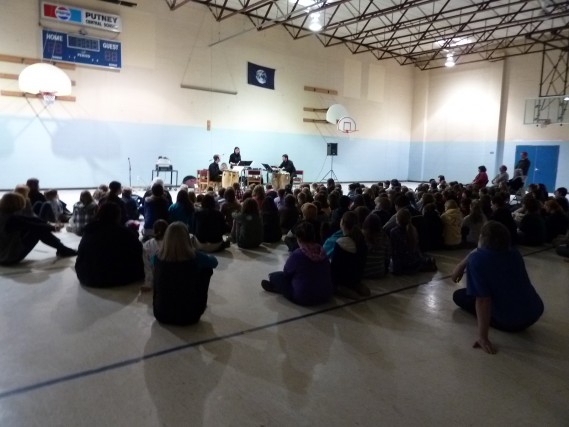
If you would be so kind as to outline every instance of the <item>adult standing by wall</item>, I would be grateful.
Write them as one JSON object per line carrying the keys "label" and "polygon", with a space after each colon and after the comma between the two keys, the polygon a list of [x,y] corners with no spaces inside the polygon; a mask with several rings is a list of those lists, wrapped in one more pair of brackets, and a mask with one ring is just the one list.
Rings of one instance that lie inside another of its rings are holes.
{"label": "adult standing by wall", "polygon": [[520,153],[520,158],[516,164],[514,169],[519,169],[523,172],[521,173],[524,183],[525,184],[526,184],[530,166],[531,162],[528,158],[528,153],[524,151]]}

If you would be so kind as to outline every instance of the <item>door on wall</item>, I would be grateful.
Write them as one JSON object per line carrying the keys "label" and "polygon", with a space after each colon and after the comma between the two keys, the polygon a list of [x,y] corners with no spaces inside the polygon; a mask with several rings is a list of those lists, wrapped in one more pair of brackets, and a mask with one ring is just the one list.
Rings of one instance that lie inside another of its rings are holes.
{"label": "door on wall", "polygon": [[558,164],[559,150],[559,146],[521,145],[516,146],[515,165],[520,157],[520,153],[524,151],[528,153],[528,158],[531,162],[528,174],[527,184],[534,183],[543,183],[549,192],[553,192],[555,188]]}

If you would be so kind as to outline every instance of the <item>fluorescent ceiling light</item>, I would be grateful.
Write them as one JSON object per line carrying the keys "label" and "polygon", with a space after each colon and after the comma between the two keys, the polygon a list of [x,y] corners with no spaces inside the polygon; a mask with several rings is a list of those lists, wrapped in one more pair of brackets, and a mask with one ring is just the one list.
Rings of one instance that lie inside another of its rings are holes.
{"label": "fluorescent ceiling light", "polygon": [[309,26],[309,29],[314,32],[317,32],[321,30],[322,29],[322,25],[317,21],[312,21]]}
{"label": "fluorescent ceiling light", "polygon": [[455,66],[455,63],[452,52],[451,54],[447,54],[447,59],[445,63],[445,66],[450,68],[451,67]]}
{"label": "fluorescent ceiling light", "polygon": [[314,32],[318,32],[322,29],[322,25],[320,21],[320,13],[317,12],[310,14],[311,22],[309,25],[309,29]]}

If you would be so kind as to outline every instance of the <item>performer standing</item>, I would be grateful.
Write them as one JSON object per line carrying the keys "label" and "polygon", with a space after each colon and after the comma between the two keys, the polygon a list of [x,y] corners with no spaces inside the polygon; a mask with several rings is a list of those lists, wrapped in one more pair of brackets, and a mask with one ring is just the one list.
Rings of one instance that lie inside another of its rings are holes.
{"label": "performer standing", "polygon": [[230,156],[229,161],[230,167],[237,165],[241,160],[240,150],[239,147],[235,147],[234,150],[234,151]]}
{"label": "performer standing", "polygon": [[296,170],[294,165],[292,161],[290,161],[287,154],[283,154],[282,157],[282,162],[279,167],[281,169],[289,173],[290,175],[290,183],[292,186],[294,176],[296,176]]}
{"label": "performer standing", "polygon": [[217,154],[213,156],[213,160],[214,160],[209,166],[208,171],[209,169],[209,177],[210,181],[221,182],[222,178],[222,173],[219,166],[220,158]]}

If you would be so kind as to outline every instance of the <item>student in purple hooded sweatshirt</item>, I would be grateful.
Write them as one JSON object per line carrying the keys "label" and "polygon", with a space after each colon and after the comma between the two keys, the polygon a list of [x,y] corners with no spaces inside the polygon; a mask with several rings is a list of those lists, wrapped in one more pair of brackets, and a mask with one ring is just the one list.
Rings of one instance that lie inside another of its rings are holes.
{"label": "student in purple hooded sweatshirt", "polygon": [[315,242],[315,231],[313,225],[306,220],[296,224],[295,231],[299,247],[291,253],[284,266],[283,271],[269,274],[269,280],[262,280],[262,288],[269,292],[281,293],[288,299],[297,304],[306,306],[325,303],[333,296],[333,290],[330,263],[320,244]]}

